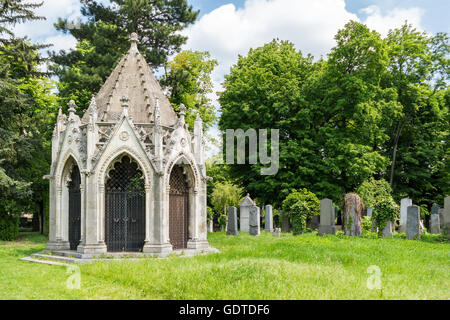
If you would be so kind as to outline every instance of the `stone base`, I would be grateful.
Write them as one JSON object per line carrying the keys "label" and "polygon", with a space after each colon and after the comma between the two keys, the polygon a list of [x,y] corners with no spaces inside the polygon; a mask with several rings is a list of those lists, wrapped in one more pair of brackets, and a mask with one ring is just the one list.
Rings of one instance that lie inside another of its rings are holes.
{"label": "stone base", "polygon": [[325,234],[332,234],[334,235],[336,231],[336,229],[334,225],[320,225],[319,228],[319,235],[321,236]]}
{"label": "stone base", "polygon": [[170,244],[155,244],[145,243],[143,249],[143,253],[159,253],[157,254],[164,253],[169,253],[173,251],[172,245]]}
{"label": "stone base", "polygon": [[70,243],[67,241],[49,241],[46,246],[46,249],[49,250],[70,250]]}
{"label": "stone base", "polygon": [[83,254],[99,254],[106,253],[107,251],[107,247],[105,243],[100,243],[96,244],[80,244],[77,248],[77,252]]}
{"label": "stone base", "polygon": [[205,249],[209,248],[209,242],[206,240],[189,240],[187,244],[187,248],[190,249]]}

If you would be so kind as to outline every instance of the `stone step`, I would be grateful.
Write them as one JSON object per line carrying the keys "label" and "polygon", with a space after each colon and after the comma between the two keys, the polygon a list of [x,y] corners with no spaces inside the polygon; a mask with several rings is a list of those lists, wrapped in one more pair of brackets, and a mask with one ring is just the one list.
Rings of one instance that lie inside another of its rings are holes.
{"label": "stone step", "polygon": [[63,250],[53,251],[49,250],[45,250],[39,253],[45,254],[48,254],[54,256],[62,256],[72,258],[80,258],[78,259],[85,258],[82,254],[75,251],[66,250],[68,251]]}
{"label": "stone step", "polygon": [[39,263],[51,265],[67,266],[67,264],[65,263],[53,261],[47,260],[43,260],[35,258],[29,257],[25,257],[20,259],[22,261],[26,261],[34,263]]}
{"label": "stone step", "polygon": [[69,263],[85,263],[92,262],[92,260],[88,259],[81,259],[73,257],[70,257],[58,255],[50,255],[43,253],[35,253],[30,256],[33,258],[43,260],[48,260],[56,262]]}

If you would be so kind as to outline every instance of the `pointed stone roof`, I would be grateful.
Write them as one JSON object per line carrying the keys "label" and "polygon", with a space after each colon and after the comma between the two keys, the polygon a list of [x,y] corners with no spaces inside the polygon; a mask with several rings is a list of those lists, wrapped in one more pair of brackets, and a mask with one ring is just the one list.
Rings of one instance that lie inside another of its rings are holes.
{"label": "pointed stone roof", "polygon": [[254,206],[255,204],[255,202],[251,199],[249,194],[247,193],[246,197],[244,198],[240,204],[241,208],[243,206]]}
{"label": "pointed stone roof", "polygon": [[137,47],[138,38],[136,33],[132,33],[130,38],[131,46],[127,54],[123,56],[113,71],[94,98],[89,108],[85,113],[82,119],[82,123],[87,123],[89,118],[90,109],[96,108],[98,122],[117,122],[122,112],[122,104],[121,99],[127,97],[129,106],[128,112],[134,123],[150,123],[155,121],[153,115],[156,99],[159,99],[159,103],[161,116],[161,125],[166,126],[174,126],[177,120],[177,116],[151,69],[139,51]]}

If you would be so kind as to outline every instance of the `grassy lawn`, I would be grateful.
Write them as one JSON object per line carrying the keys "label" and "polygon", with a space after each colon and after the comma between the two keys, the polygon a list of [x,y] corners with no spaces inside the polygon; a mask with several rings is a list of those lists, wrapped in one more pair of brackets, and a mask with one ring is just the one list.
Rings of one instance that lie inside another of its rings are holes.
{"label": "grassy lawn", "polygon": [[[407,241],[397,236],[392,239],[378,239],[336,236],[319,237],[315,233],[294,237],[288,233],[277,239],[264,231],[260,237],[244,235],[237,237],[227,236],[222,232],[209,234],[210,244],[219,249],[221,253],[191,258],[173,257],[162,260],[147,258],[137,261],[98,262],[81,266],[81,289],[66,289],[66,281],[69,275],[64,266],[52,266],[19,261],[23,257],[43,249],[47,238],[33,234],[23,234],[16,242],[0,242],[0,299],[446,299],[450,299],[450,243],[438,243],[436,236],[428,236],[422,241]],[[368,277],[367,268],[372,265],[378,266],[381,271],[382,290],[369,290],[366,285]]]}

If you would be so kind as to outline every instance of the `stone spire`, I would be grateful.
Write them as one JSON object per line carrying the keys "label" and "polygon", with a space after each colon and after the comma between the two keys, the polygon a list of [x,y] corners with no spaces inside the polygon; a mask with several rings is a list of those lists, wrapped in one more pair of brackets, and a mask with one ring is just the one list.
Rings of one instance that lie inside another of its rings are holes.
{"label": "stone spire", "polygon": [[131,33],[130,38],[129,40],[131,44],[130,51],[138,51],[137,45],[139,41],[138,38],[138,36],[136,32],[132,32],[134,33]]}
{"label": "stone spire", "polygon": [[186,108],[184,104],[180,104],[179,110],[180,112],[179,111],[180,118],[180,122],[183,126],[185,123]]}

